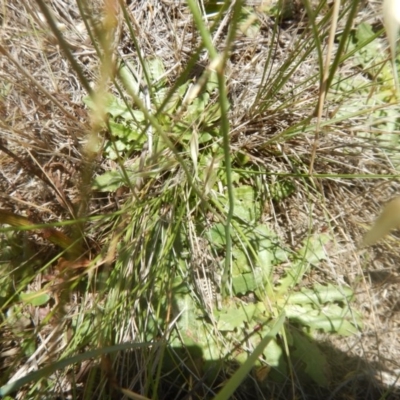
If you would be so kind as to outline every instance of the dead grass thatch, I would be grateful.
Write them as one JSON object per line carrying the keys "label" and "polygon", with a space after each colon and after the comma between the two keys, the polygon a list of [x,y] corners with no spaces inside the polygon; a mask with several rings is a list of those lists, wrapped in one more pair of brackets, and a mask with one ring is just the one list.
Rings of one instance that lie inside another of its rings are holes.
{"label": "dead grass thatch", "polygon": [[[298,174],[307,173],[298,166],[307,166],[313,146],[314,132],[278,141],[279,134],[314,114],[318,92],[318,82],[311,83],[307,90],[297,93],[296,83],[315,73],[317,66],[314,53],[310,53],[302,67],[285,86],[283,92],[293,92],[297,99],[296,107],[286,109],[281,107],[287,99],[276,97],[271,107],[260,113],[253,105],[262,81],[263,63],[270,53],[268,36],[272,34],[273,22],[264,14],[260,14],[261,28],[255,37],[239,36],[229,61],[227,75],[231,104],[230,116],[231,122],[232,152],[244,152],[254,164],[270,173],[287,173],[296,190],[294,194],[280,202],[271,201],[266,207],[264,219],[294,250],[309,233],[317,234],[329,230],[335,233],[335,242],[330,244],[328,260],[309,276],[310,281],[334,280],[338,285],[350,285],[356,292],[354,307],[362,311],[365,327],[358,335],[345,338],[325,338],[327,350],[331,352],[334,378],[332,399],[353,395],[357,398],[373,398],[398,386],[400,347],[399,335],[400,311],[399,285],[400,279],[398,246],[393,238],[361,252],[357,248],[360,239],[384,203],[399,193],[398,183],[391,179],[346,178],[350,175],[379,175],[396,174],[390,163],[377,149],[378,143],[358,137],[357,132],[368,127],[368,119],[362,117],[325,127],[318,144],[314,168],[317,179],[300,179]],[[87,216],[115,210],[124,200],[124,196],[108,197],[82,191],[82,175],[87,165],[82,149],[90,130],[88,113],[82,102],[85,91],[36,4],[30,1],[2,0],[0,10],[1,27],[0,90],[0,209],[28,217],[36,223],[65,221],[80,217],[79,205],[83,197],[87,203]],[[180,2],[162,1],[128,2],[128,8],[142,55],[162,57],[171,84],[180,75],[199,40],[187,7]],[[58,25],[89,82],[96,82],[97,57],[75,2],[56,0],[48,3]],[[273,75],[282,65],[282,60],[303,30],[302,22],[305,17],[300,10],[296,19],[285,21],[274,52],[269,73]],[[55,251],[42,235],[26,233],[24,237],[31,247],[32,257],[48,261]],[[13,363],[19,345],[8,331],[1,334],[0,360],[4,369]],[[133,47],[124,25],[118,46],[123,58],[134,60]],[[99,250],[101,238],[90,228],[86,252]],[[109,161],[97,157],[93,172],[109,169]],[[371,11],[376,5],[367,3],[362,13],[363,19],[377,20]],[[214,32],[214,41],[222,43],[226,28]],[[39,326],[49,311],[45,310],[42,315],[30,316]],[[66,343],[53,342],[53,350],[60,352]],[[46,333],[49,337],[57,331],[51,329]],[[369,379],[373,383],[370,388],[364,386]]]}

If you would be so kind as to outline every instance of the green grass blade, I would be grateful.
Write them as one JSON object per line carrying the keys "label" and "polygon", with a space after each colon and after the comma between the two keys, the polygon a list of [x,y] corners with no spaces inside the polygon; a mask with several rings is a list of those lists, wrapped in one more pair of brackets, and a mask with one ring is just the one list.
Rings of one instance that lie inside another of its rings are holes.
{"label": "green grass blade", "polygon": [[[339,43],[335,58],[332,63],[330,73],[327,82],[327,90],[329,90],[331,84],[340,63],[343,62],[343,57],[342,55],[345,47],[348,42],[348,40],[350,33],[353,28],[354,22],[353,22],[358,10],[359,0],[354,0],[350,2],[350,10],[346,20],[346,24]],[[346,11],[338,18],[343,18]]]}

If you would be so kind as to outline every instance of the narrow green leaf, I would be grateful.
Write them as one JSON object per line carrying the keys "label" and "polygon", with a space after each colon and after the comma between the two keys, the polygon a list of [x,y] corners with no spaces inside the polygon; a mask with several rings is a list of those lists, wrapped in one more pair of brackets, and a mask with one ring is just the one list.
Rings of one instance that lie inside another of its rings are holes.
{"label": "narrow green leaf", "polygon": [[344,308],[336,304],[328,304],[320,309],[315,309],[309,305],[300,305],[288,304],[285,308],[288,318],[292,321],[315,330],[320,330],[326,332],[335,332],[344,336],[348,336],[358,332],[357,326],[361,326],[361,322],[355,311],[351,312],[346,305]]}
{"label": "narrow green leaf", "polygon": [[292,293],[286,300],[289,304],[322,304],[330,302],[342,302],[350,300],[353,296],[353,291],[349,288],[345,287],[339,288],[331,284],[326,285],[316,284],[310,289],[303,289],[299,292]]}
{"label": "narrow green leaf", "polygon": [[256,303],[251,303],[247,304],[241,303],[233,303],[223,309],[218,315],[218,319],[217,326],[219,330],[224,331],[231,331],[246,324],[250,324],[255,321],[256,321],[258,317],[264,315],[266,311],[264,304],[260,302]]}
{"label": "narrow green leaf", "polygon": [[264,277],[261,268],[254,268],[254,272],[244,273],[234,276],[232,276],[232,282],[234,294],[238,295],[239,294],[245,294],[250,291],[252,292],[263,286]]}

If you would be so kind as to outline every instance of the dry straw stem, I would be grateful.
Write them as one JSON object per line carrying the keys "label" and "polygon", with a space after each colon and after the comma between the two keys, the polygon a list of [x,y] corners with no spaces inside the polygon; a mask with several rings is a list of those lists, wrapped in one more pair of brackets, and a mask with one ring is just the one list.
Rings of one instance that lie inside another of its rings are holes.
{"label": "dry straw stem", "polygon": [[389,202],[384,208],[382,212],[377,219],[374,224],[370,231],[364,237],[362,242],[362,246],[369,246],[374,244],[385,236],[393,230],[400,226],[400,197],[397,197]]}
{"label": "dry straw stem", "polygon": [[313,173],[314,163],[316,154],[317,144],[319,135],[322,116],[325,100],[328,88],[328,82],[331,59],[334,41],[336,33],[337,23],[338,21],[340,1],[336,0],[334,3],[331,26],[329,35],[328,46],[322,80],[320,87],[319,100],[318,98],[317,120],[316,131],[314,141],[309,170],[310,175],[314,174]]}
{"label": "dry straw stem", "polygon": [[383,17],[384,24],[390,46],[393,70],[394,79],[397,93],[399,94],[399,88],[398,75],[395,63],[396,57],[396,44],[400,26],[400,0],[384,0],[382,9]]}

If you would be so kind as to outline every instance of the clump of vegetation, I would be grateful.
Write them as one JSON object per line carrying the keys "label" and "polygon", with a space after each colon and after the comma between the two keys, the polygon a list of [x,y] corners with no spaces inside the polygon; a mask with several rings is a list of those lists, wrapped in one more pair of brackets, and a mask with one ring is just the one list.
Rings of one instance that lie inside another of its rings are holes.
{"label": "clump of vegetation", "polygon": [[[33,398],[62,397],[107,399],[112,398],[294,398],[308,392],[319,398],[330,392],[358,393],[364,386],[346,378],[358,360],[355,356],[340,371],[317,339],[358,337],[368,317],[356,306],[358,270],[349,278],[342,269],[351,262],[363,234],[357,221],[343,223],[354,211],[355,200],[372,189],[371,177],[392,182],[397,173],[397,99],[393,84],[393,70],[382,51],[382,31],[362,19],[363,8],[355,1],[345,1],[332,8],[324,1],[298,3],[280,2],[267,6],[240,2],[155,2],[126,4],[107,0],[97,6],[81,0],[67,6],[68,14],[40,0],[33,5],[24,2],[19,12],[11,0],[4,3],[3,28],[7,35],[0,47],[7,66],[0,91],[3,135],[0,144],[6,195],[0,206],[2,272],[0,276],[2,365],[0,395]],[[20,16],[20,39],[40,53],[13,54],[11,27]],[[396,390],[377,382],[370,394]],[[373,155],[373,167],[362,167]],[[48,79],[31,67],[43,68]]]}

